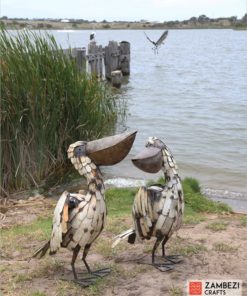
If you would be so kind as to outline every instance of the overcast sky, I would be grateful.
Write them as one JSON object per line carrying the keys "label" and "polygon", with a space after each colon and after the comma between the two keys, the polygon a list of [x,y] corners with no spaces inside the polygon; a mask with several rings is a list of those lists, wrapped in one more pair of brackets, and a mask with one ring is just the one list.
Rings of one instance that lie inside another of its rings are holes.
{"label": "overcast sky", "polygon": [[157,21],[180,20],[188,19],[193,16],[197,16],[204,14],[211,18],[236,16],[240,19],[246,12],[247,4],[247,0],[124,0],[120,1],[116,0],[0,0],[1,16],[31,18],[77,18],[89,20],[95,20],[100,21],[105,19],[109,21],[116,20],[129,20],[131,21],[144,19],[152,21]]}

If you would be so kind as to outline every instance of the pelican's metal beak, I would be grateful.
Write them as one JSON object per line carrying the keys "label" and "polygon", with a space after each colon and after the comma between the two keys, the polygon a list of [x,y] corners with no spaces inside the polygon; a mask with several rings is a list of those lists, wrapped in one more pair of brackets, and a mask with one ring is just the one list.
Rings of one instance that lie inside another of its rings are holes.
{"label": "pelican's metal beak", "polygon": [[133,132],[127,132],[120,134],[103,138],[88,142],[86,146],[86,153],[92,160],[96,165],[103,165],[107,166],[116,164],[125,158],[129,152],[132,146],[136,136],[137,131]]}
{"label": "pelican's metal beak", "polygon": [[146,148],[132,159],[133,164],[140,169],[145,172],[152,173],[157,173],[161,168],[163,163],[162,150],[154,147],[149,147],[147,148]]}

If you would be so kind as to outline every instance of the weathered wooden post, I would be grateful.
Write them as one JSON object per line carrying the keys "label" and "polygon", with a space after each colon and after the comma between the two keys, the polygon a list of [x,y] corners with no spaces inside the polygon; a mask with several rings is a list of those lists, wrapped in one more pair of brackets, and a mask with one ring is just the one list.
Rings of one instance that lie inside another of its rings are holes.
{"label": "weathered wooden post", "polygon": [[80,72],[86,72],[86,48],[84,47],[82,48],[78,48],[76,52],[76,60],[77,66]]}
{"label": "weathered wooden post", "polygon": [[97,59],[98,57],[98,67],[97,72],[99,77],[102,78],[103,74],[103,58],[104,54],[103,49],[101,44],[99,47],[98,45]]}
{"label": "weathered wooden post", "polygon": [[126,41],[122,41],[119,46],[120,55],[119,58],[119,67],[121,70],[123,75],[125,76],[130,75],[130,43]]}
{"label": "weathered wooden post", "polygon": [[111,81],[113,86],[117,88],[120,88],[121,87],[122,77],[122,72],[119,70],[114,70],[116,71],[112,71],[111,74]]}
{"label": "weathered wooden post", "polygon": [[112,71],[118,70],[119,69],[119,65],[118,58],[119,54],[118,43],[115,41],[109,41],[108,47],[107,45],[105,48],[105,74],[106,78],[110,80]]}
{"label": "weathered wooden post", "polygon": [[88,59],[90,71],[92,75],[97,75],[97,60],[96,58],[97,46],[95,41],[91,41],[88,45]]}

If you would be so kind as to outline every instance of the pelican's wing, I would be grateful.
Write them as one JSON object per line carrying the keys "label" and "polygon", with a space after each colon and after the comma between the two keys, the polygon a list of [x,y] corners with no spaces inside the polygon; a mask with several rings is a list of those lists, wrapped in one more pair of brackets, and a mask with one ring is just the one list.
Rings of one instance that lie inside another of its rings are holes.
{"label": "pelican's wing", "polygon": [[55,253],[60,247],[63,239],[64,234],[66,234],[68,230],[69,223],[71,210],[79,204],[79,203],[82,204],[83,196],[84,195],[76,194],[71,195],[69,192],[65,191],[61,196],[58,201],[54,211],[52,230],[52,232],[50,242],[50,251],[51,253]]}
{"label": "pelican's wing", "polygon": [[[95,194],[88,193],[82,197],[82,201],[78,204],[79,205],[70,211],[69,216],[69,226],[67,232],[63,235],[62,242],[62,246],[72,250],[78,245],[83,248],[88,244],[91,244],[98,236],[101,232],[104,226],[105,222],[106,208],[104,200],[98,190]],[[77,200],[81,195],[79,194],[72,194]]]}
{"label": "pelican's wing", "polygon": [[50,247],[51,253],[54,253],[60,248],[62,240],[62,236],[64,229],[62,228],[66,228],[66,226],[68,219],[68,205],[69,193],[65,191],[61,196],[58,201],[54,211],[53,222],[51,238],[50,243]]}
{"label": "pelican's wing", "polygon": [[167,31],[163,32],[163,33],[157,41],[156,44],[156,46],[160,46],[166,38],[168,34],[168,31]]}
{"label": "pelican's wing", "polygon": [[146,33],[144,32],[145,35],[148,40],[155,45],[156,45],[156,43],[148,37]]}
{"label": "pelican's wing", "polygon": [[[163,199],[161,199],[161,195],[162,189],[158,188],[159,187],[150,189],[143,186],[139,190],[136,195],[135,198],[132,210],[132,213],[135,225],[135,229],[139,237],[149,239],[152,235],[153,229],[158,218],[158,214],[156,211],[156,204],[163,203]],[[158,206],[157,212],[159,212],[160,207],[162,209],[163,204]]]}

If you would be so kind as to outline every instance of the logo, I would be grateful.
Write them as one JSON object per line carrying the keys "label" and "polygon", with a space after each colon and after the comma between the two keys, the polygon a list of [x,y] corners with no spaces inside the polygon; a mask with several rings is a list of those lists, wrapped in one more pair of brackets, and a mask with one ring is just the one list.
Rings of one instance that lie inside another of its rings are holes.
{"label": "logo", "polygon": [[189,282],[189,294],[194,296],[195,295],[202,295],[202,282],[200,281],[193,281]]}
{"label": "logo", "polygon": [[209,279],[211,280],[189,280],[187,283],[187,295],[190,296],[215,296],[213,295],[220,296],[242,296],[242,281],[240,280],[213,280]]}

